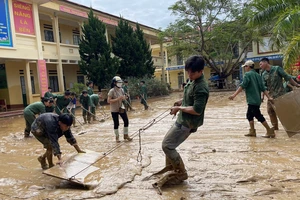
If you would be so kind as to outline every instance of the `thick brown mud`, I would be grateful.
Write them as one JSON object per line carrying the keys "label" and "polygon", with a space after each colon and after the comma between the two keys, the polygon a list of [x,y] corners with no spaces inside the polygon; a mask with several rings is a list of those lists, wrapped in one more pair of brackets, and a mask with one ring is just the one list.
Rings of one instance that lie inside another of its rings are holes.
{"label": "thick brown mud", "polygon": [[[178,149],[185,163],[189,176],[188,180],[179,185],[169,185],[163,188],[162,195],[157,194],[152,185],[158,177],[154,177],[149,180],[143,179],[164,167],[164,154],[161,148],[162,139],[175,120],[169,115],[160,121],[154,121],[155,123],[141,133],[141,154],[139,158],[139,138],[138,131],[147,124],[151,124],[156,117],[167,111],[176,100],[180,98],[181,93],[174,93],[169,96],[149,100],[150,107],[149,111],[144,111],[139,101],[133,101],[133,106],[136,110],[128,113],[129,117],[129,134],[134,137],[133,142],[125,142],[113,151],[109,151],[116,146],[113,130],[112,118],[106,119],[104,123],[96,122],[90,125],[82,125],[72,129],[81,148],[109,154],[92,166],[100,168],[86,177],[85,182],[91,187],[85,187],[43,174],[37,159],[44,151],[41,144],[34,138],[23,138],[23,131],[25,123],[22,117],[0,119],[0,199],[125,199],[240,199],[300,199],[300,157],[299,150],[300,136],[288,137],[281,125],[275,139],[267,139],[258,137],[266,133],[263,126],[256,121],[257,138],[250,138],[243,136],[248,130],[248,123],[245,117],[247,108],[244,94],[240,94],[234,101],[229,101],[228,97],[232,92],[223,92],[221,93],[211,93],[205,116],[204,125],[189,137]],[[64,160],[76,151],[62,137],[60,142]],[[266,103],[262,104],[262,112],[269,123],[269,119],[266,110]],[[82,122],[81,111],[77,110],[77,118]],[[107,105],[104,111],[109,115],[109,109]],[[122,132],[122,119],[121,121],[120,132]],[[98,117],[102,116],[98,111]]]}

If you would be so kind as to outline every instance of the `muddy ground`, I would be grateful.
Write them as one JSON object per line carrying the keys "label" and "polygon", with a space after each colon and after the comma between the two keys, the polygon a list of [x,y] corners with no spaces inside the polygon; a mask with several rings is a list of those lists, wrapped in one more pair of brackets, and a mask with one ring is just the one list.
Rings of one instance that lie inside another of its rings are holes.
{"label": "muddy ground", "polygon": [[[188,180],[179,185],[164,187],[162,195],[158,195],[151,185],[156,179],[141,181],[146,177],[164,167],[164,155],[161,149],[161,143],[165,134],[175,121],[170,115],[152,125],[141,134],[141,162],[137,161],[139,146],[138,130],[161,114],[166,114],[168,109],[180,97],[182,93],[174,93],[169,96],[149,99],[150,111],[144,111],[138,101],[133,101],[133,106],[136,110],[128,113],[130,124],[130,135],[135,137],[132,142],[126,142],[94,165],[98,170],[87,177],[85,182],[91,184],[92,188],[88,188],[55,178],[43,174],[37,159],[44,151],[41,144],[34,138],[23,138],[23,131],[25,123],[22,116],[18,117],[0,119],[0,199],[125,199],[245,199],[300,199],[300,158],[299,149],[300,139],[299,135],[289,138],[281,125],[276,133],[276,139],[267,139],[258,137],[266,133],[261,124],[255,122],[258,138],[250,138],[243,136],[248,130],[248,123],[245,117],[246,110],[245,95],[241,94],[233,101],[229,101],[228,96],[233,92],[222,92],[220,93],[211,93],[205,116],[204,125],[189,137],[178,149],[185,163],[189,176]],[[90,125],[79,126],[72,129],[81,148],[103,153],[113,149],[116,145],[113,133],[113,123],[111,118],[102,123],[96,122]],[[63,160],[76,151],[61,137],[60,142],[63,155]],[[262,104],[262,112],[269,122],[266,110],[266,103]],[[109,113],[109,107],[105,105],[105,113]],[[77,110],[78,119],[82,121],[79,110]],[[77,135],[82,131],[88,131],[81,135]],[[122,122],[120,130],[122,133]]]}

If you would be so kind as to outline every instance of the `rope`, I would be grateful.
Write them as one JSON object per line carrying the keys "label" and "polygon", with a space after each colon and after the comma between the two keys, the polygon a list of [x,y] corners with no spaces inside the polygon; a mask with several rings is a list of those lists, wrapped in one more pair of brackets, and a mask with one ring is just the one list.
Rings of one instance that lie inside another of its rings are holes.
{"label": "rope", "polygon": [[[133,138],[139,135],[139,149],[137,161],[140,162],[142,161],[141,148],[141,133],[145,131],[145,130],[149,128],[153,125],[159,122],[163,119],[169,115],[169,110],[171,109],[168,109],[162,113],[152,120],[145,125],[137,131],[134,132],[131,136],[131,138]],[[75,180],[75,177],[82,172],[91,166],[116,150],[124,144],[126,143],[124,141],[110,149],[106,152],[104,152],[102,157],[101,157],[97,160],[86,167],[69,178],[69,180]],[[156,120],[157,119],[159,120]]]}

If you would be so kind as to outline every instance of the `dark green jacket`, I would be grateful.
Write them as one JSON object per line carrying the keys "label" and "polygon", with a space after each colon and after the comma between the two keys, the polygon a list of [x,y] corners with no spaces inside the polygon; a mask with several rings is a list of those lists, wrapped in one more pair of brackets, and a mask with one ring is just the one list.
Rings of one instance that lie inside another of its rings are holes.
{"label": "dark green jacket", "polygon": [[24,109],[24,113],[29,114],[34,114],[34,115],[38,114],[42,114],[46,112],[44,103],[39,101],[40,102],[36,102],[29,105]]}
{"label": "dark green jacket", "polygon": [[283,84],[283,79],[285,79],[285,81],[289,81],[292,77],[284,71],[282,67],[276,66],[271,66],[271,67],[270,71],[265,70],[262,75],[263,81],[266,88],[269,92],[269,95],[274,98],[276,98],[286,93],[286,91]]}
{"label": "dark green jacket", "polygon": [[87,90],[89,96],[90,94],[90,96],[94,94],[94,92],[92,88],[88,87]]}
{"label": "dark green jacket", "polygon": [[82,105],[83,106],[87,109],[87,107],[91,106],[91,102],[90,97],[88,94],[86,97],[84,95],[80,95],[80,102]]}
{"label": "dark green jacket", "polygon": [[253,69],[250,71],[246,72],[244,76],[243,81],[240,85],[245,91],[246,94],[247,104],[251,105],[255,105],[260,106],[261,104],[261,92],[264,92],[266,89],[263,83],[261,76]]}
{"label": "dark green jacket", "polygon": [[204,113],[209,96],[209,91],[208,86],[204,78],[204,75],[193,81],[189,81],[186,85],[184,89],[184,96],[182,102],[182,106],[186,107],[191,106],[193,106],[194,111],[200,114],[201,115],[194,115],[180,111],[178,117],[176,121],[177,123],[189,128],[193,129],[197,129],[199,126],[203,125],[204,117]]}
{"label": "dark green jacket", "polygon": [[95,106],[99,105],[99,95],[98,94],[94,94],[90,96],[91,104],[92,107],[97,107]]}

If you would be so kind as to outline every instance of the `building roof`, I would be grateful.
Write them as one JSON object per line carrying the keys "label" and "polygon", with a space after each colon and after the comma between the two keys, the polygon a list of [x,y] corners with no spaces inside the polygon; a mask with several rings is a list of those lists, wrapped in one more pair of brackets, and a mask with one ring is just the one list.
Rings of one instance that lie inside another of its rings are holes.
{"label": "building roof", "polygon": [[[90,7],[77,3],[67,0],[58,0],[62,2],[63,2],[79,7],[90,10]],[[137,23],[141,26],[152,30],[156,32],[160,32],[160,30],[149,26],[132,21],[124,18],[127,21],[131,23],[135,24]],[[120,19],[120,17],[113,15],[109,13],[104,12],[96,9],[92,8],[92,10],[108,16],[114,17],[115,18]]]}

